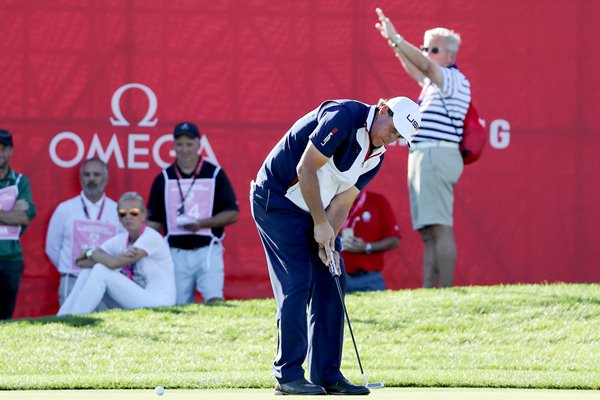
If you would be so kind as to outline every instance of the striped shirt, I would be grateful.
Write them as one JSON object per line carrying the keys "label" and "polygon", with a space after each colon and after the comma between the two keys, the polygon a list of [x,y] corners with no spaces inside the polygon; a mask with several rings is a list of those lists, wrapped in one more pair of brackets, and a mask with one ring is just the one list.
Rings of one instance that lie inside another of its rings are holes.
{"label": "striped shirt", "polygon": [[422,115],[421,126],[417,134],[413,139],[415,143],[432,140],[440,140],[459,143],[462,139],[463,124],[471,98],[470,84],[466,77],[455,67],[451,66],[447,68],[442,68],[443,74],[443,81],[441,89],[426,77],[424,86],[419,97],[420,108]]}

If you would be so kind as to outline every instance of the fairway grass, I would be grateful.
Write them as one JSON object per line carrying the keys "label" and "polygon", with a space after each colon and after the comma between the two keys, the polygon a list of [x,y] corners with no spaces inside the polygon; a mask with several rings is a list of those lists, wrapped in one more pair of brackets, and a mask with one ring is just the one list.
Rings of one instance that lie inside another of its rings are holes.
{"label": "fairway grass", "polygon": [[[163,396],[159,397],[155,395],[153,390],[103,390],[85,391],[81,390],[33,391],[0,392],[0,400],[30,400],[34,399],[55,400],[145,400],[151,399],[160,400],[274,400],[274,394],[272,390],[258,389],[202,390],[167,390]],[[600,400],[600,391],[529,389],[474,389],[452,388],[387,388],[373,391],[368,399],[377,400],[516,400]],[[322,396],[303,396],[302,399],[322,399]],[[353,396],[339,396],[338,398],[356,398]]]}
{"label": "fairway grass", "polygon": [[[377,293],[360,293],[347,296],[347,305],[366,375],[370,381],[384,381],[387,387],[443,387],[581,389],[600,389],[600,285],[578,285],[556,284],[477,287],[464,287],[440,290],[389,291]],[[274,383],[271,367],[276,348],[275,306],[272,299],[244,301],[231,301],[211,306],[200,304],[178,307],[129,311],[115,310],[88,315],[29,319],[0,323],[0,389],[21,390],[50,389],[146,389],[145,393],[159,384],[169,389],[162,399],[169,399],[175,389],[209,389],[226,390],[238,388],[264,389],[271,396]],[[342,369],[349,379],[357,383],[362,382],[350,337],[346,331]],[[378,399],[387,389],[372,393]],[[0,392],[0,399],[11,393],[21,392]]]}

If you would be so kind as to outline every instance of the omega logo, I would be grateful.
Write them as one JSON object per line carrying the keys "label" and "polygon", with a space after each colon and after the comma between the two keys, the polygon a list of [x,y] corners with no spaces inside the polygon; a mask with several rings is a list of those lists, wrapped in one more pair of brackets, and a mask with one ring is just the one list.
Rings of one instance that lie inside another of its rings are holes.
{"label": "omega logo", "polygon": [[[127,141],[124,152],[119,142],[117,133],[113,132],[107,142],[107,135],[103,134],[101,139],[100,135],[96,132],[87,144],[78,133],[66,130],[55,135],[50,142],[48,151],[51,159],[57,166],[64,168],[71,168],[78,165],[85,159],[96,156],[108,163],[113,158],[120,169],[149,169],[148,157],[160,168],[165,168],[171,164],[175,154],[171,144],[173,140],[172,134],[168,133],[160,136],[153,143],[149,142],[152,136],[148,133],[131,132],[126,135]],[[128,83],[118,88],[113,94],[111,100],[112,115],[108,120],[113,127],[127,127],[132,125],[125,117],[121,109],[120,102],[121,98],[126,91],[133,89],[143,92],[148,101],[148,108],[145,115],[135,126],[143,128],[154,128],[159,121],[155,117],[158,107],[158,100],[156,95],[150,87],[140,83]],[[202,135],[200,151],[207,160],[218,165],[218,161],[206,137]],[[64,147],[75,150],[75,155],[67,158],[59,156],[59,147]],[[171,148],[168,153],[169,160],[161,159],[161,149],[167,142]]]}
{"label": "omega logo", "polygon": [[120,100],[124,92],[132,88],[136,88],[142,90],[146,95],[149,103],[147,112],[143,119],[136,126],[145,127],[155,127],[159,119],[150,120],[155,115],[158,104],[157,98],[154,92],[147,86],[137,83],[130,83],[122,86],[114,92],[111,102],[111,106],[114,117],[110,117],[110,121],[113,126],[130,126],[130,123],[123,116],[120,106]]}

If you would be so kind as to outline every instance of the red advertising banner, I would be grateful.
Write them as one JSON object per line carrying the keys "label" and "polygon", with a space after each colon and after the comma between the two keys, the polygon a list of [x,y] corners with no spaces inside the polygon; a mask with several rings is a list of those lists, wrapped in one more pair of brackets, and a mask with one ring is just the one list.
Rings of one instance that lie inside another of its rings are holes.
{"label": "red advertising banner", "polygon": [[[116,200],[122,192],[135,190],[147,198],[153,178],[173,160],[171,129],[179,120],[195,121],[203,133],[203,155],[219,163],[232,181],[241,209],[240,221],[225,230],[226,298],[271,297],[265,258],[248,206],[249,183],[273,146],[297,118],[327,99],[352,98],[373,104],[380,99],[401,95],[417,98],[419,91],[375,29],[375,6],[381,7],[408,41],[421,45],[424,30],[439,26],[452,28],[463,36],[457,64],[470,80],[474,102],[486,122],[487,146],[479,162],[466,167],[455,193],[455,229],[459,252],[455,278],[456,285],[478,285],[553,282],[598,282],[600,253],[595,228],[600,218],[600,160],[595,153],[600,146],[600,135],[595,119],[600,97],[599,55],[590,41],[600,35],[600,2],[584,0],[552,0],[529,2],[515,0],[383,1],[236,1],[132,0],[3,1],[0,10],[0,83],[0,127],[13,132],[15,145],[10,165],[30,178],[38,214],[22,238],[26,264],[15,317],[41,316],[57,312],[58,273],[43,252],[48,221],[57,204],[79,193],[78,166],[86,158],[97,155],[109,163],[110,177],[107,193]],[[388,253],[384,273],[389,289],[420,288],[422,243],[411,227],[406,178],[407,152],[403,145],[391,146],[381,171],[369,188],[390,198],[403,238],[399,248]]]}

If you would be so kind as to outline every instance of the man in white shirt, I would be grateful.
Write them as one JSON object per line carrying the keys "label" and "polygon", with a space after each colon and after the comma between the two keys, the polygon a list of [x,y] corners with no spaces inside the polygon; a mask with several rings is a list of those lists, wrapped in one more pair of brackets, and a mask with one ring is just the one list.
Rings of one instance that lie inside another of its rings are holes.
{"label": "man in white shirt", "polygon": [[123,231],[118,215],[116,202],[105,195],[105,188],[108,182],[108,167],[100,158],[90,158],[82,163],[80,170],[80,179],[82,192],[76,196],[59,204],[51,218],[46,237],[46,253],[60,274],[59,295],[59,304],[62,305],[74,286],[81,269],[76,265],[75,260],[80,253],[82,249],[98,247],[106,240]]}

